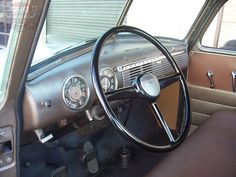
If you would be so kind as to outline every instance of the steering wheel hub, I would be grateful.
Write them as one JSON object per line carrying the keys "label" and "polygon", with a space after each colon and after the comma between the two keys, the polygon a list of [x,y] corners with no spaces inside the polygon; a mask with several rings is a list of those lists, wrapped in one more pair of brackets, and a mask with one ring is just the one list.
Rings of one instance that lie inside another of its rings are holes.
{"label": "steering wheel hub", "polygon": [[151,98],[157,98],[160,94],[160,84],[158,80],[155,75],[151,74],[152,73],[147,73],[142,75],[137,79],[138,89],[148,97]]}

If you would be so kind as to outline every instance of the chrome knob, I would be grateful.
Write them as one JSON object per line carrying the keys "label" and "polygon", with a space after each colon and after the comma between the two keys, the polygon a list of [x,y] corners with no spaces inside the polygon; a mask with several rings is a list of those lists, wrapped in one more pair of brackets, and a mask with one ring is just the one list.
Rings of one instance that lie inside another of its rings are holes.
{"label": "chrome knob", "polygon": [[44,107],[48,107],[48,108],[52,106],[52,101],[48,99],[49,100],[45,100],[41,102],[41,105]]}

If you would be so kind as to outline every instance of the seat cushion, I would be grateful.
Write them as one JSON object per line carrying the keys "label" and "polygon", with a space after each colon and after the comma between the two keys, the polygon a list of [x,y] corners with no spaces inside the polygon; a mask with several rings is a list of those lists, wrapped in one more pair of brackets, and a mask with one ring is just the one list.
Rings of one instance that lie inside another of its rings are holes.
{"label": "seat cushion", "polygon": [[232,111],[224,111],[213,114],[210,119],[192,134],[186,140],[182,145],[168,155],[166,159],[159,163],[146,177],[236,177],[236,113]]}

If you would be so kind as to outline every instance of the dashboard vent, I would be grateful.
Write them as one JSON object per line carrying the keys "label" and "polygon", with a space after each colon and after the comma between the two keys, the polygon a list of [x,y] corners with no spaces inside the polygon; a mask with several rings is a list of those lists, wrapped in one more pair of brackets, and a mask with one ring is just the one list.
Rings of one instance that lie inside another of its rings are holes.
{"label": "dashboard vent", "polygon": [[[174,70],[171,65],[165,57],[161,56],[161,57],[153,59],[147,59],[134,63],[123,66],[118,67],[118,69],[116,69],[122,73],[123,83],[123,87],[127,87],[131,85],[134,79],[141,74],[147,73],[151,73],[153,74],[159,79],[169,75],[174,74]],[[183,69],[183,68],[187,67],[188,63],[188,55],[186,52],[182,51],[183,52],[177,52],[172,54],[172,55],[179,66],[179,67]]]}

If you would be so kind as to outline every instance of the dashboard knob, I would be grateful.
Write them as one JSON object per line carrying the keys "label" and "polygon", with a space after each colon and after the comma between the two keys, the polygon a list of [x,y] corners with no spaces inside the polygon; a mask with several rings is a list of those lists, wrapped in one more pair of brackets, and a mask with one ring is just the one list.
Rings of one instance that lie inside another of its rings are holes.
{"label": "dashboard knob", "polygon": [[49,100],[42,101],[41,105],[44,107],[48,107],[48,108],[52,106],[52,101],[48,99]]}
{"label": "dashboard knob", "polygon": [[101,106],[97,105],[96,105],[91,109],[91,113],[94,118],[94,119],[99,120],[103,120],[105,117],[105,112],[103,110]]}

